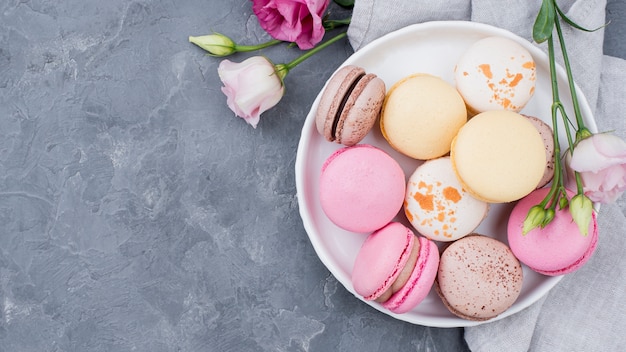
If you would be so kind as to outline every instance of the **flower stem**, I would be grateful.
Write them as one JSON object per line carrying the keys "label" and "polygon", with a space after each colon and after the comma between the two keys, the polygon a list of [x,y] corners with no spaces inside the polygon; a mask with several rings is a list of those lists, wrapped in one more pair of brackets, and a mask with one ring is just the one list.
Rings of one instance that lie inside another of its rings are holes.
{"label": "flower stem", "polygon": [[343,38],[347,36],[347,32],[342,32],[336,36],[308,51],[299,57],[289,63],[285,64],[286,70],[290,70],[316,53]]}
{"label": "flower stem", "polygon": [[267,42],[256,45],[236,45],[235,47],[236,51],[241,52],[249,52],[254,51],[272,46],[280,43],[283,41],[276,39],[274,39]]}
{"label": "flower stem", "polygon": [[[567,128],[567,121],[564,121],[566,125],[566,130],[568,138],[569,150],[570,154],[573,154],[574,144],[591,135],[590,131],[586,128],[580,109],[579,102],[577,96],[569,59],[567,52],[559,18],[555,22],[555,26],[558,37],[561,50],[567,75],[569,89],[572,100],[577,127],[576,132],[576,140],[574,143],[572,140],[569,128]],[[577,194],[583,194],[583,187],[582,180],[579,173],[575,171],[574,173],[577,189]],[[554,52],[552,54],[551,62],[554,61]],[[566,117],[564,109],[562,111],[562,116]],[[558,9],[555,2],[555,11]],[[550,38],[550,42],[552,42],[552,38]],[[553,81],[553,87],[555,84]]]}
{"label": "flower stem", "polygon": [[[525,233],[538,226],[546,226],[554,217],[557,204],[563,209],[567,206],[573,218],[579,227],[581,233],[585,233],[591,218],[590,207],[586,205],[591,202],[584,194],[581,176],[578,172],[574,172],[577,186],[577,194],[570,201],[565,186],[565,168],[561,156],[561,150],[558,131],[557,114],[561,115],[565,129],[570,155],[573,154],[574,146],[581,140],[591,135],[590,131],[585,127],[576,93],[576,88],[574,82],[569,59],[566,49],[560,22],[562,20],[576,28],[582,28],[569,20],[560,10],[555,0],[542,0],[542,5],[533,26],[533,39],[539,43],[548,41],[549,64],[553,101],[551,107],[551,111],[554,145],[554,176],[548,193],[539,205],[531,207],[524,221],[524,229]],[[576,120],[576,127],[568,117],[564,106],[559,97],[555,52],[554,37],[553,33],[556,29],[557,34],[566,72]],[[576,131],[576,136],[574,141],[570,128],[570,124]],[[542,210],[545,218],[541,221],[537,220],[541,215]]]}
{"label": "flower stem", "polygon": [[[579,130],[586,130],[586,128],[582,116],[577,96],[570,64],[569,58],[566,49],[560,22],[558,19],[555,22],[556,31],[558,36],[559,41],[563,58],[568,80],[568,83],[572,100],[576,122]],[[579,141],[579,133],[577,133],[577,141]]]}
{"label": "flower stem", "polygon": [[323,49],[329,46],[339,40],[347,36],[347,32],[343,32],[325,42],[313,48],[294,60],[288,63],[284,64],[279,64],[275,65],[275,71],[282,81],[289,72],[292,69],[299,64],[318,52]]}
{"label": "flower stem", "polygon": [[554,161],[555,172],[552,184],[550,190],[543,200],[540,204],[544,209],[550,201],[550,208],[555,209],[560,193],[558,191],[562,183],[559,181],[561,180],[562,168],[560,157],[560,145],[557,124],[557,113],[563,111],[559,108],[561,105],[558,89],[557,82],[553,37],[551,35],[548,39],[548,49],[552,91],[553,101],[551,108],[551,116],[553,129],[554,151]]}
{"label": "flower stem", "polygon": [[351,21],[351,17],[349,17],[344,19],[338,20],[326,20],[323,22],[323,26],[325,30],[331,30],[342,26],[349,25]]}

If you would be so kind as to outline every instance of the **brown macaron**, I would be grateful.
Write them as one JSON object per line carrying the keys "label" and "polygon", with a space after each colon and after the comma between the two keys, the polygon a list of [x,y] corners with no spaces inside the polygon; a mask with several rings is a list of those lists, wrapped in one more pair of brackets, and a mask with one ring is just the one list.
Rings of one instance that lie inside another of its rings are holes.
{"label": "brown macaron", "polygon": [[452,243],[442,253],[436,281],[436,291],[449,311],[460,318],[475,321],[484,321],[495,317],[507,310],[518,298],[522,289],[523,273],[521,265],[508,246],[497,240],[483,235],[471,234]]}
{"label": "brown macaron", "polygon": [[537,188],[541,188],[547,184],[553,179],[555,169],[554,160],[554,156],[555,148],[553,135],[553,131],[552,127],[537,117],[525,115],[521,114],[526,117],[527,117],[538,130],[543,140],[545,147],[546,157],[547,163],[545,171],[543,176],[541,180],[537,186]]}
{"label": "brown macaron", "polygon": [[316,113],[315,119],[317,130],[326,140],[348,146],[354,145],[360,142],[371,129],[380,113],[386,91],[384,82],[374,74],[367,74],[363,68],[357,66],[349,65],[341,68],[329,80],[321,96]]}

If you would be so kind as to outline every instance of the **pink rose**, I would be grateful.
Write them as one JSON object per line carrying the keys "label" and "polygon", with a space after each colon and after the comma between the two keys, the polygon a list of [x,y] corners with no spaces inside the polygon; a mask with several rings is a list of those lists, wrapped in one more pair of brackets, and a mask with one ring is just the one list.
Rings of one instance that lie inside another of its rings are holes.
{"label": "pink rose", "polygon": [[596,134],[579,142],[574,149],[569,166],[575,171],[580,173],[583,183],[584,192],[593,202],[608,203],[615,201],[626,189],[626,143],[618,137],[614,135],[606,133]]}
{"label": "pink rose", "polygon": [[322,40],[325,32],[322,21],[323,14],[328,6],[330,0],[253,0],[253,10],[259,21],[262,28],[270,34],[273,38],[284,41],[295,42],[301,50],[311,49]]}
{"label": "pink rose", "polygon": [[247,123],[256,128],[262,113],[276,105],[280,100],[284,93],[284,84],[276,71],[276,67],[266,58],[259,56],[254,56],[240,63],[234,63],[228,60],[223,60],[219,65],[218,70],[218,74],[224,85],[222,92],[227,96],[227,104],[232,111],[237,115],[245,119]]}

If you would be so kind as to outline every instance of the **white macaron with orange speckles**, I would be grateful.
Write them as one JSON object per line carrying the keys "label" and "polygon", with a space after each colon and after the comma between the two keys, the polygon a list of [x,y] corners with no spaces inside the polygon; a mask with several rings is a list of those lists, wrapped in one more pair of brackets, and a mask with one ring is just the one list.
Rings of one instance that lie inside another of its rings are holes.
{"label": "white macaron with orange speckles", "polygon": [[523,46],[510,39],[496,36],[482,39],[471,45],[464,53],[457,63],[455,70],[455,79],[457,89],[462,96],[467,106],[468,110],[472,115],[491,110],[507,110],[518,112],[526,105],[534,93],[536,80],[536,67],[532,55]]}
{"label": "white macaron with orange speckles", "polygon": [[405,214],[412,225],[420,234],[432,240],[445,242],[454,241],[473,232],[487,215],[489,207],[487,203],[476,199],[463,189],[455,174],[449,157],[443,157],[427,161],[419,166],[409,178],[404,205]]}

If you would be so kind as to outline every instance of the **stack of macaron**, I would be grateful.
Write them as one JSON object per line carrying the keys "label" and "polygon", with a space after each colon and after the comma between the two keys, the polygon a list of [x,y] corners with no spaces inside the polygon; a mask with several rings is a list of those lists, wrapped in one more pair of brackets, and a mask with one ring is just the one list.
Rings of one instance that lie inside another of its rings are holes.
{"label": "stack of macaron", "polygon": [[[453,69],[455,85],[428,73],[413,73],[399,80],[388,89],[382,79],[360,67],[350,65],[340,68],[330,79],[321,95],[315,116],[316,129],[327,141],[341,145],[324,161],[319,178],[319,197],[321,208],[329,220],[339,228],[363,235],[363,242],[354,263],[352,281],[355,292],[365,300],[377,302],[383,308],[398,314],[410,311],[420,303],[433,288],[451,313],[466,320],[489,320],[507,310],[520,295],[523,277],[522,264],[543,275],[561,275],[577,269],[589,259],[597,243],[597,227],[594,216],[590,229],[591,237],[564,241],[577,231],[572,224],[559,222],[523,236],[521,232],[523,221],[530,207],[540,202],[554,174],[554,142],[551,127],[540,119],[520,113],[535,92],[536,68],[531,54],[519,44],[507,38],[489,37],[478,41],[467,49]],[[508,234],[481,234],[476,231],[487,216],[491,204],[516,203],[509,219]],[[415,161],[414,171],[406,176],[401,166],[389,153],[373,145],[360,143],[377,124],[390,148]],[[561,246],[559,241],[569,242],[567,246]],[[491,237],[506,238],[504,242]]]}

